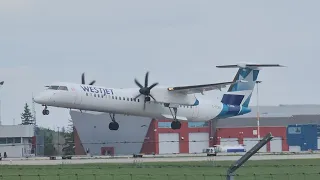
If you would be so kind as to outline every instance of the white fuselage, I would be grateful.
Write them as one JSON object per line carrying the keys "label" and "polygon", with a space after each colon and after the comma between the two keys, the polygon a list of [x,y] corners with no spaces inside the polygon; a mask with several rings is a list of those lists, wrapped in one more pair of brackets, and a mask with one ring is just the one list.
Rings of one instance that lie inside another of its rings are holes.
{"label": "white fuselage", "polygon": [[[92,86],[85,86],[89,89],[83,89],[83,85],[73,84],[66,84],[68,90],[57,90],[47,89],[35,98],[35,102],[49,106],[92,111],[120,114],[139,116],[161,119],[172,116],[169,108],[164,105],[165,104],[157,100],[164,96],[157,94],[155,89],[157,102],[151,101],[146,102],[146,106],[145,110],[143,109],[144,103],[144,96],[140,96],[135,102],[133,98],[139,93],[139,88],[123,89],[117,89]],[[194,106],[190,105],[178,105],[177,116],[177,120],[203,121],[207,121],[213,119],[221,112],[223,105],[221,102],[217,102],[200,100],[199,104]],[[188,104],[197,98],[193,95],[189,95],[191,96],[183,99],[187,99]],[[167,92],[162,90],[158,92]]]}

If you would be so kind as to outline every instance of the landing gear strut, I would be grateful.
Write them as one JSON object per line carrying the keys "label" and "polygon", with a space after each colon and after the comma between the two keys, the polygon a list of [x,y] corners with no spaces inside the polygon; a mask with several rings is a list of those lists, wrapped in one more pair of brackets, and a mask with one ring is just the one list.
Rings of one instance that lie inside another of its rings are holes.
{"label": "landing gear strut", "polygon": [[113,113],[109,113],[111,120],[113,121],[109,123],[109,130],[118,130],[119,129],[119,125],[115,120],[115,114]]}
{"label": "landing gear strut", "polygon": [[[169,109],[171,113],[171,114],[173,117],[174,121],[171,122],[171,128],[175,130],[176,129],[180,129],[181,127],[181,122],[176,119],[177,113],[177,107],[172,107],[174,108],[170,107],[169,108]],[[172,110],[173,108],[173,112]]]}
{"label": "landing gear strut", "polygon": [[47,105],[42,105],[45,106],[44,110],[42,112],[43,115],[49,115],[49,110],[47,110]]}

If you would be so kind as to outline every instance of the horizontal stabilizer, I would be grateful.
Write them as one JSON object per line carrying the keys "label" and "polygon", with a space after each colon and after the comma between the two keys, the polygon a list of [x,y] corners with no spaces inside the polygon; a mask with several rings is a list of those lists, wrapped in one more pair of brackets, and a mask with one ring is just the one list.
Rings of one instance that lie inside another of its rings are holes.
{"label": "horizontal stabilizer", "polygon": [[[163,114],[161,115],[168,119],[174,119],[172,115],[167,114]],[[176,116],[177,121],[178,120],[182,120],[187,121],[187,118],[182,116]]]}
{"label": "horizontal stabilizer", "polygon": [[240,63],[238,64],[225,65],[215,66],[218,68],[252,68],[256,69],[254,68],[265,67],[285,67],[285,66],[278,64],[263,64],[247,63]]}

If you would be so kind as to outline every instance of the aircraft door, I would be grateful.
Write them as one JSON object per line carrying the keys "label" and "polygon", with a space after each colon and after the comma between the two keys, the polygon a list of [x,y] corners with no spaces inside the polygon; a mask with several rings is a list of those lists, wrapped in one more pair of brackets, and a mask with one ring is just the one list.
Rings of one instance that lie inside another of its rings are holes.
{"label": "aircraft door", "polygon": [[74,87],[71,87],[71,91],[73,99],[73,104],[78,105],[80,105],[82,101],[81,93]]}
{"label": "aircraft door", "polygon": [[81,94],[77,92],[75,92],[73,93],[74,99],[74,104],[79,105],[81,104],[82,100]]}

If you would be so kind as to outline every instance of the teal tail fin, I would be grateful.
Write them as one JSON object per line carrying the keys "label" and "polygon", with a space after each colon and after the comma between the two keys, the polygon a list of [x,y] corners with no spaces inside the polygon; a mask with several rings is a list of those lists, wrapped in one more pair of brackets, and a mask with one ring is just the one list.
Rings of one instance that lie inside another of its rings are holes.
{"label": "teal tail fin", "polygon": [[239,81],[236,83],[231,85],[228,90],[223,96],[221,102],[226,105],[238,106],[243,107],[248,107],[250,102],[251,97],[256,83],[257,83],[257,80],[260,70],[261,67],[282,67],[281,65],[277,64],[241,64],[239,65],[230,65],[216,66],[219,68],[239,68],[238,72],[237,73],[234,78],[234,81]]}

